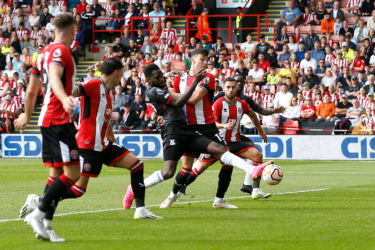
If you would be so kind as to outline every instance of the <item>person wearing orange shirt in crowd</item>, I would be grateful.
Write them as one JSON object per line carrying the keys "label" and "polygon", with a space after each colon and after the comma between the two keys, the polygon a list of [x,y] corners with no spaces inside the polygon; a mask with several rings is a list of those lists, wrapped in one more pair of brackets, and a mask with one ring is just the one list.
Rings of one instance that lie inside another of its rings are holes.
{"label": "person wearing orange shirt in crowd", "polygon": [[334,28],[335,20],[331,18],[331,13],[327,12],[325,15],[325,19],[321,22],[321,30],[322,34],[326,33],[327,31],[332,34],[334,33]]}
{"label": "person wearing orange shirt in crowd", "polygon": [[328,91],[327,90],[324,94],[323,101],[318,107],[316,112],[316,116],[317,116],[316,122],[321,121],[325,121],[329,122],[331,118],[335,116],[335,104],[330,101],[331,98]]}
{"label": "person wearing orange shirt in crowd", "polygon": [[181,71],[183,67],[184,62],[182,60],[182,53],[180,52],[179,51],[176,55],[176,59],[174,60],[172,60],[171,65],[172,70],[177,70]]}
{"label": "person wearing orange shirt in crowd", "polygon": [[211,33],[212,35],[212,33],[210,29],[208,20],[207,16],[209,12],[208,8],[204,8],[203,13],[200,15],[202,16],[198,18],[197,25],[198,31],[196,35],[196,38],[200,40],[201,40],[203,36],[207,36],[207,41],[211,43],[212,41]]}
{"label": "person wearing orange shirt in crowd", "polygon": [[245,58],[245,53],[241,52],[241,47],[237,45],[238,46],[235,46],[236,61],[237,60],[244,60]]}

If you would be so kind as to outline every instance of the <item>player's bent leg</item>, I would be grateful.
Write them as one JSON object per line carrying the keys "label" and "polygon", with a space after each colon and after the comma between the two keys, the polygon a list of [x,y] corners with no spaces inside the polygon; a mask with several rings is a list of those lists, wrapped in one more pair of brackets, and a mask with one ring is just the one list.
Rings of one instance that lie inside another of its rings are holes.
{"label": "player's bent leg", "polygon": [[229,166],[223,165],[220,171],[218,178],[218,187],[216,195],[213,204],[213,208],[224,208],[235,209],[239,207],[232,205],[228,203],[224,200],[224,196],[230,184],[233,170],[233,166]]}

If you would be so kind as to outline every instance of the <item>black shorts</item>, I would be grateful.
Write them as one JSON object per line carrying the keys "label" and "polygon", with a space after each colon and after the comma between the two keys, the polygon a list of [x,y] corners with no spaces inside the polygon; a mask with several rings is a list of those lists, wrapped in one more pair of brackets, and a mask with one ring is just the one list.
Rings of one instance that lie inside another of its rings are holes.
{"label": "black shorts", "polygon": [[68,124],[58,125],[52,125],[49,127],[41,127],[42,141],[42,154],[44,166],[55,167],[61,167],[67,165],[79,165],[79,159],[78,148],[75,137],[75,128],[73,122]]}
{"label": "black shorts", "polygon": [[245,142],[238,141],[236,142],[232,142],[228,143],[229,148],[230,152],[236,155],[238,155],[243,152],[251,148],[254,148],[255,146],[256,145],[252,146]]}
{"label": "black shorts", "polygon": [[[225,140],[221,135],[218,129],[217,128],[215,123],[211,123],[213,124],[201,125],[189,125],[189,128],[197,133],[206,137],[212,142],[212,141],[224,146],[228,149],[228,146]],[[206,155],[203,159],[203,161],[215,161],[216,159],[217,158],[212,155],[206,154]],[[196,153],[194,154],[190,154],[187,152],[183,155],[198,158],[201,152],[202,151],[196,151]]]}
{"label": "black shorts", "polygon": [[207,153],[207,147],[212,141],[206,137],[197,133],[192,133],[189,135],[173,134],[162,136],[164,137],[163,144],[164,151],[163,152],[164,161],[170,160],[177,161],[182,157],[185,153],[189,155],[198,155],[201,153]]}
{"label": "black shorts", "polygon": [[117,161],[125,156],[131,152],[126,148],[114,142],[110,141],[106,149],[101,152],[91,150],[83,149],[79,149],[80,159],[80,163],[81,175],[83,176],[98,177],[101,171],[103,163],[108,166],[113,166]]}
{"label": "black shorts", "polygon": [[241,134],[239,136],[240,141],[247,143],[252,146],[256,147],[257,148],[253,141],[246,136]]}

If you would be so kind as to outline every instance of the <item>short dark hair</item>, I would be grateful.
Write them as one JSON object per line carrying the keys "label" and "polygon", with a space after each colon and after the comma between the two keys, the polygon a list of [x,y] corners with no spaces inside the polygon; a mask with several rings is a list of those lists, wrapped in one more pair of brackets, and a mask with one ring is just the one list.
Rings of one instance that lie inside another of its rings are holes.
{"label": "short dark hair", "polygon": [[123,67],[122,63],[119,59],[115,58],[109,58],[105,60],[102,65],[102,74],[107,75],[111,75],[114,71],[119,70],[121,70]]}
{"label": "short dark hair", "polygon": [[227,77],[224,81],[223,85],[224,83],[224,85],[228,82],[233,82],[231,81],[235,82],[235,81],[234,77]]}
{"label": "short dark hair", "polygon": [[61,14],[56,17],[54,22],[56,29],[63,29],[70,28],[76,25],[76,24],[75,20],[71,14]]}
{"label": "short dark hair", "polygon": [[209,52],[205,49],[202,48],[194,50],[191,54],[192,57],[194,57],[198,55],[208,56]]}
{"label": "short dark hair", "polygon": [[156,70],[160,70],[159,66],[158,66],[155,64],[149,64],[151,65],[147,65],[145,68],[144,73],[146,78],[150,79],[152,75],[152,72]]}

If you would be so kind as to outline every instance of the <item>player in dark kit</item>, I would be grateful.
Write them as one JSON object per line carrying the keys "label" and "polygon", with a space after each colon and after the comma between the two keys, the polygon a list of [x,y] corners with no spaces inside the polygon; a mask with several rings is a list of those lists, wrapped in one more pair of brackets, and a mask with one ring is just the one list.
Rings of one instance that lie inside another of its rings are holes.
{"label": "player in dark kit", "polygon": [[[214,155],[226,164],[237,167],[251,175],[255,179],[259,177],[264,169],[262,166],[256,167],[247,164],[240,158],[231,153],[223,146],[216,143],[204,136],[190,129],[186,123],[186,117],[182,109],[193,93],[196,87],[206,76],[204,68],[196,73],[195,78],[184,94],[172,94],[164,90],[165,86],[165,80],[162,72],[157,65],[150,64],[145,68],[145,75],[151,87],[147,92],[147,96],[156,113],[160,116],[163,116],[163,125],[161,133],[163,139],[164,153],[164,170],[155,172],[144,180],[146,188],[151,187],[174,176],[178,161],[185,152],[192,154],[208,153]],[[129,186],[124,199],[124,205],[125,209],[130,208],[134,197],[131,186]]]}
{"label": "player in dark kit", "polygon": [[21,115],[19,119],[15,121],[15,126],[19,129],[23,129],[30,120],[39,87],[42,82],[46,84],[46,94],[44,100],[44,104],[39,119],[39,124],[43,138],[43,143],[42,150],[44,166],[50,166],[50,176],[48,180],[44,195],[38,206],[33,212],[26,216],[25,220],[32,228],[37,238],[54,242],[61,242],[65,240],[58,237],[52,229],[52,218],[58,202],[66,190],[70,189],[79,178],[79,158],[72,115],[74,111],[75,104],[75,100],[72,95],[76,74],[76,70],[75,63],[70,50],[70,46],[75,36],[75,22],[73,17],[69,14],[62,14],[55,18],[55,27],[54,31],[55,37],[55,42],[48,45],[39,52],[37,59],[31,70],[30,85],[27,90],[25,102],[25,115]]}

